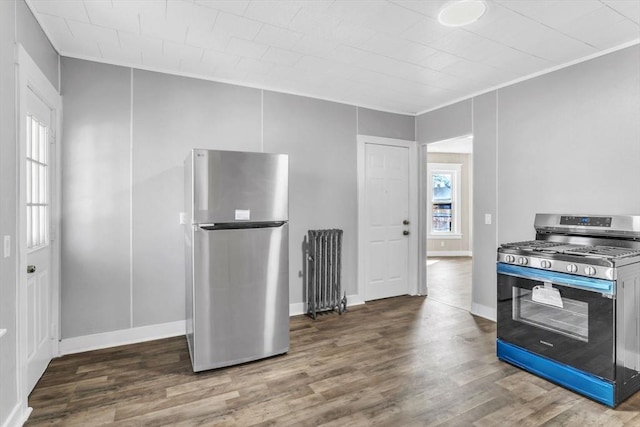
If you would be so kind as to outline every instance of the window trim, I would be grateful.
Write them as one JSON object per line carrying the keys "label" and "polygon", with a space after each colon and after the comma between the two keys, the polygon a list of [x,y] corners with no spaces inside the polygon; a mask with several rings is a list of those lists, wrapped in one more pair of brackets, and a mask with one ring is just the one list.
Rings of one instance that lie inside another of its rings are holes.
{"label": "window trim", "polygon": [[[426,185],[427,189],[427,239],[440,239],[442,240],[453,239],[461,240],[463,236],[461,228],[461,211],[460,213],[462,185],[460,184],[462,176],[462,163],[427,163]],[[433,227],[432,208],[433,201],[432,190],[432,175],[439,172],[452,174],[452,198],[451,202],[452,208],[452,232],[434,232],[432,228]]]}

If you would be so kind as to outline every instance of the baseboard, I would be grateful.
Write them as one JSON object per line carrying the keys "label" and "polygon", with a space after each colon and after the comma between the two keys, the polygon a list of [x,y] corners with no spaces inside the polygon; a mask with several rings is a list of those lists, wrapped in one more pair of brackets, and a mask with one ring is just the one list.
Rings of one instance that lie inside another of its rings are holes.
{"label": "baseboard", "polygon": [[[95,334],[64,339],[60,341],[59,348],[59,356],[106,348],[149,341],[177,336],[185,335],[185,320],[146,326]],[[305,314],[305,302],[290,304],[289,312],[291,316]],[[347,296],[347,307],[364,304],[364,301],[357,295]]]}
{"label": "baseboard", "polygon": [[471,309],[471,314],[477,316],[496,322],[496,308],[490,307],[476,303],[472,302]]}
{"label": "baseboard", "polygon": [[2,425],[2,427],[21,427],[28,419],[32,411],[32,407],[27,407],[25,411],[22,410],[23,407],[22,402],[18,402],[15,406],[11,412],[8,417]]}
{"label": "baseboard", "polygon": [[299,303],[294,303],[290,304],[289,314],[292,316],[301,315],[306,313],[305,308],[305,303],[301,302]]}
{"label": "baseboard", "polygon": [[[290,316],[306,314],[306,303],[302,302],[298,303],[294,303],[290,304]],[[347,307],[349,307],[364,304],[364,301],[357,295],[347,295]]]}
{"label": "baseboard", "polygon": [[349,295],[351,296],[347,296],[347,307],[361,305],[365,304],[365,302],[363,298],[362,298],[358,295]]}
{"label": "baseboard", "polygon": [[59,349],[59,355],[71,354],[123,345],[131,344],[183,335],[185,335],[185,320],[178,321],[133,328],[77,337],[64,339],[60,342]]}
{"label": "baseboard", "polygon": [[472,251],[427,251],[427,257],[460,257],[462,256],[467,257],[471,257],[472,255]]}

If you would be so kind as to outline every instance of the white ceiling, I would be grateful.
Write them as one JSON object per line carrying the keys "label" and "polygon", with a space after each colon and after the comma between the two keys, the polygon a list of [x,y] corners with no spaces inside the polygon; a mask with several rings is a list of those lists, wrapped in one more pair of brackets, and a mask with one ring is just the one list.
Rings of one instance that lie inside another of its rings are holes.
{"label": "white ceiling", "polygon": [[488,0],[488,10],[479,21],[463,28],[442,27],[435,18],[443,0],[77,0],[27,0],[28,5],[61,55],[305,95],[388,111],[412,114],[423,112],[516,80],[640,41],[640,0]]}

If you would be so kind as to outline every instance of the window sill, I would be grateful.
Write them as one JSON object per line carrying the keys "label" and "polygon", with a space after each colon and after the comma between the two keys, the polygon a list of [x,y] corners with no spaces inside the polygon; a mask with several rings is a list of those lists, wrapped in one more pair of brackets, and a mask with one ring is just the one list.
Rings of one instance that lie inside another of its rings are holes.
{"label": "window sill", "polygon": [[461,234],[456,234],[452,233],[450,234],[430,234],[426,237],[430,240],[458,240],[462,239],[463,235]]}

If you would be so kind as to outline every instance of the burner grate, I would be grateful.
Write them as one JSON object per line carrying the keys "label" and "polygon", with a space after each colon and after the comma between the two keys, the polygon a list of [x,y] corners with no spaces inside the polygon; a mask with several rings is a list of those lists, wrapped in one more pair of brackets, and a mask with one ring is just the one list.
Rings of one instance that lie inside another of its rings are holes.
{"label": "burner grate", "polygon": [[594,256],[612,259],[617,259],[640,255],[640,250],[607,246],[585,246],[565,251],[562,253],[589,256]]}
{"label": "burner grate", "polygon": [[533,240],[529,241],[513,242],[500,245],[505,248],[524,250],[534,250],[554,247],[556,246],[565,245],[562,243],[552,242],[541,240]]}

